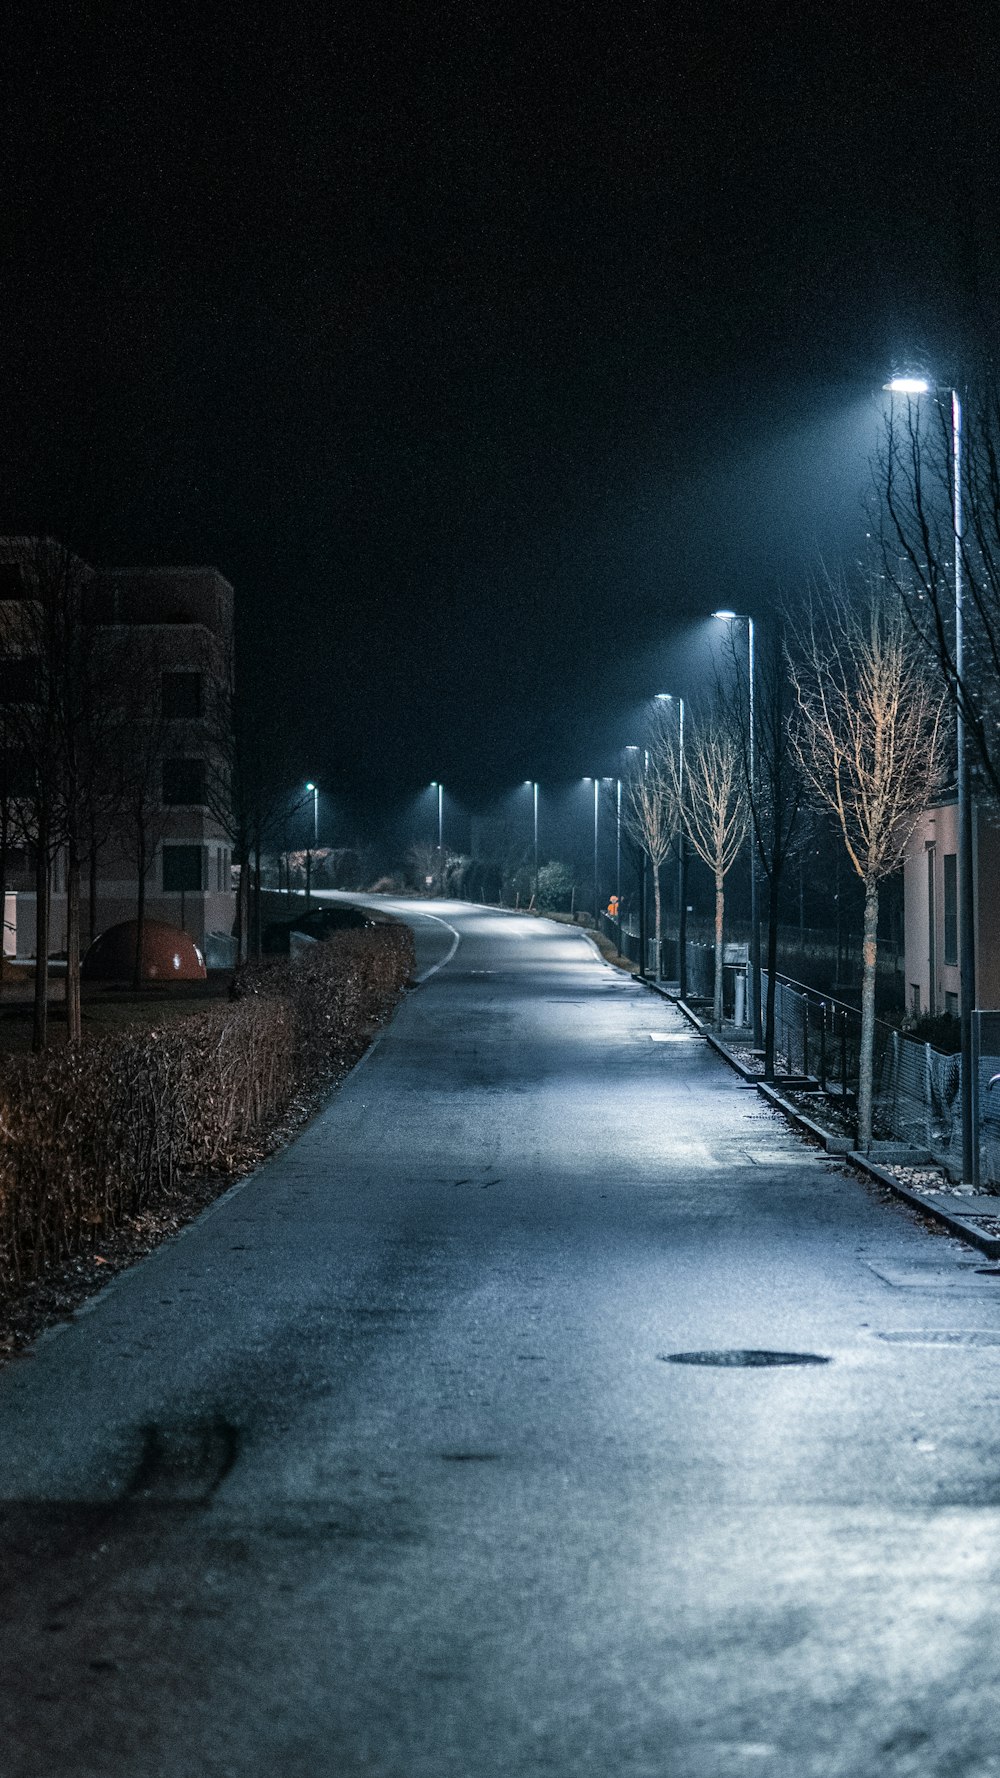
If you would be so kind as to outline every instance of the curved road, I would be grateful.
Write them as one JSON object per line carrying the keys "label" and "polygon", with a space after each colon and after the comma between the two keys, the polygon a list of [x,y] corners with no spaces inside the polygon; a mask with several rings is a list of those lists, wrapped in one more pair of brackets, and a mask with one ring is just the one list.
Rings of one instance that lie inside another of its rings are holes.
{"label": "curved road", "polygon": [[[297,1141],[0,1377],[3,1491],[0,1770],[12,1778],[700,1778],[985,1778],[1000,1773],[996,1675],[1000,1606],[1000,1278],[966,1248],[928,1233],[798,1141],[659,998],[607,967],[574,929],[455,904],[410,905],[424,980],[362,1064]],[[669,1362],[678,1353],[772,1348],[830,1361],[759,1369]]]}

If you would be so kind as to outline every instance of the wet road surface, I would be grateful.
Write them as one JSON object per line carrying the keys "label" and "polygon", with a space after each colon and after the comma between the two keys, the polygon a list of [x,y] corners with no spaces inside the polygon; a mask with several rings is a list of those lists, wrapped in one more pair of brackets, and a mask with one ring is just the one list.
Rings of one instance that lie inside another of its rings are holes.
{"label": "wet road surface", "polygon": [[[0,1768],[6,1778],[519,1778],[729,1778],[981,1778],[1000,1773],[1000,1275],[965,1247],[927,1232],[799,1141],[659,998],[608,968],[572,928],[439,903],[413,917],[425,979],[365,1061],[301,1138],[0,1377],[0,1471],[3,1477]],[[771,1367],[672,1362],[679,1354],[774,1350],[828,1361]]]}

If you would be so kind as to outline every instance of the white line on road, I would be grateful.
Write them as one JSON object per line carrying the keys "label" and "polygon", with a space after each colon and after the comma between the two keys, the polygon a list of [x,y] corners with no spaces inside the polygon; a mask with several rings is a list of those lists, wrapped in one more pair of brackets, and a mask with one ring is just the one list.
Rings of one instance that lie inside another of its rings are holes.
{"label": "white line on road", "polygon": [[453,941],[446,955],[416,978],[417,985],[423,984],[426,980],[449,962],[455,954],[459,944],[461,935],[452,925],[440,916],[426,913],[421,910],[417,917],[433,920],[442,925],[453,935]]}

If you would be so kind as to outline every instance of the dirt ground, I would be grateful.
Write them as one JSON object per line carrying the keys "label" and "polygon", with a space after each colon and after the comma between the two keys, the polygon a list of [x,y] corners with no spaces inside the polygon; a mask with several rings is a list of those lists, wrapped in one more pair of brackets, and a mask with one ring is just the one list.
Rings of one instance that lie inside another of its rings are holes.
{"label": "dirt ground", "polygon": [[[137,992],[124,985],[83,982],[81,991],[83,1039],[129,1025],[162,1026],[202,1010],[207,1002],[227,996],[231,976],[229,971],[216,971],[205,982],[149,984]],[[31,1049],[34,965],[6,965],[0,985],[0,1054],[22,1053]],[[55,1046],[65,1039],[65,977],[63,971],[52,969],[48,986],[50,1040]]]}

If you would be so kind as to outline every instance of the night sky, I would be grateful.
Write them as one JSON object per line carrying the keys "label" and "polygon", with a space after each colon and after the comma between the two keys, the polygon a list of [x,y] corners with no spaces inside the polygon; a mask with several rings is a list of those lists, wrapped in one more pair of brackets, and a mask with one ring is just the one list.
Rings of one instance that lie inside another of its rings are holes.
{"label": "night sky", "polygon": [[965,293],[997,234],[996,45],[973,11],[940,6],[549,6],[415,5],[93,5],[23,8],[5,43],[0,278],[3,530],[51,529],[95,562],[215,562],[236,586],[246,670],[287,714],[290,771],[318,778],[364,818],[439,776],[470,805],[527,776],[553,781],[608,767],[642,698],[661,688],[694,694],[708,637],[700,619],[720,602],[758,614],[817,557],[859,551],[879,384],[917,350],[956,375]]}

